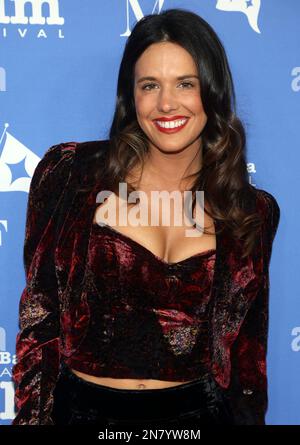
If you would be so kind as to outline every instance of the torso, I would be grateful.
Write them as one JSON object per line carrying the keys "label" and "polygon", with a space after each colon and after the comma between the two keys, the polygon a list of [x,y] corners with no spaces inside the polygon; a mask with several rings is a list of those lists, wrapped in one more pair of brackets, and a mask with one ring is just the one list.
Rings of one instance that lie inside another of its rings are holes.
{"label": "torso", "polygon": [[[142,226],[134,227],[129,224],[126,226],[112,225],[115,229],[131,238],[151,251],[165,261],[171,263],[180,261],[193,255],[207,250],[216,248],[215,228],[212,219],[204,212],[204,227],[213,235],[207,234],[203,234],[199,237],[187,237],[185,230],[191,228],[186,225],[174,226],[172,222],[174,214],[171,207],[170,215],[171,226],[162,226],[162,221],[161,208],[159,211],[159,226]],[[163,388],[180,385],[187,382],[170,381],[146,379],[121,379],[105,377],[98,377],[86,374],[73,369],[73,373],[85,380],[90,382],[115,388],[126,389],[154,389]],[[93,224],[102,220],[99,213],[100,204],[96,210],[94,215]],[[150,197],[150,191],[144,188],[138,187],[138,190],[142,190],[147,194],[149,203],[151,202]],[[121,201],[122,204],[127,206],[128,211],[136,204],[129,204]],[[120,201],[118,197],[116,198],[117,206],[116,213],[118,222],[118,205]],[[149,221],[151,215],[150,208],[148,209]],[[107,199],[111,200],[111,196]]]}
{"label": "torso", "polygon": [[94,383],[114,388],[123,389],[158,389],[175,386],[182,384],[187,382],[179,382],[149,379],[128,379],[120,378],[122,379],[114,378],[102,377],[98,377],[86,374],[73,369],[71,369],[73,373],[84,380]]}

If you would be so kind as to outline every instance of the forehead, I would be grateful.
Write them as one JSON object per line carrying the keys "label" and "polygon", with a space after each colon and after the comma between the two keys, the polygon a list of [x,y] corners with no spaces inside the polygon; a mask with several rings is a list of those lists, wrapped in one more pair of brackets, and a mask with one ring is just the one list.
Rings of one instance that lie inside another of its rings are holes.
{"label": "forehead", "polygon": [[165,76],[169,77],[173,75],[175,77],[179,76],[187,72],[197,74],[197,67],[192,57],[189,52],[179,45],[171,42],[160,42],[150,45],[141,55],[135,65],[135,75],[140,75]]}

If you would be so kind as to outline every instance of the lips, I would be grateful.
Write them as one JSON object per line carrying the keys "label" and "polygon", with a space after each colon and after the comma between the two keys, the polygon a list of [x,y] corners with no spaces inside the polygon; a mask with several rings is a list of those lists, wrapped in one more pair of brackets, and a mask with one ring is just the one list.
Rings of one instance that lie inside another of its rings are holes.
{"label": "lips", "polygon": [[[156,120],[154,122],[155,127],[161,132],[167,134],[177,133],[178,132],[182,130],[187,124],[189,120],[189,118],[182,117],[181,119],[186,119],[186,120],[183,124],[173,128],[165,128],[160,126]],[[179,119],[172,119],[172,121],[177,120]],[[170,121],[169,119],[168,121]]]}
{"label": "lips", "polygon": [[184,119],[188,118],[187,116],[183,116],[177,115],[178,116],[165,117],[161,117],[154,120],[156,121],[171,122],[171,121]]}

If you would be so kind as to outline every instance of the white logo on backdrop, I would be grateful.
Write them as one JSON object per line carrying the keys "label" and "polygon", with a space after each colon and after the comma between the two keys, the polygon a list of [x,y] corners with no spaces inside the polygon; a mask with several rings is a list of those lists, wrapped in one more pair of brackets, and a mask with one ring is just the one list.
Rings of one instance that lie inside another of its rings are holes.
{"label": "white logo on backdrop", "polygon": [[0,351],[5,351],[6,349],[6,332],[4,328],[2,327],[0,327]]}
{"label": "white logo on backdrop", "polygon": [[0,67],[0,92],[5,92],[6,90],[6,72],[4,68],[2,67]]}
{"label": "white logo on backdrop", "polygon": [[[139,3],[139,0],[126,0],[126,10],[127,26],[126,31],[122,34],[119,36],[124,37],[122,36],[128,37],[131,33],[129,25],[129,7],[130,5],[137,21],[140,21],[144,16],[141,7]],[[153,8],[151,14],[155,13],[157,8],[157,13],[160,13],[164,3],[164,0],[155,0],[155,3]]]}
{"label": "white logo on backdrop", "polygon": [[[64,25],[64,18],[59,16],[59,0],[14,0],[15,8],[15,12],[14,16],[10,16],[6,15],[6,7],[7,0],[0,0],[0,23],[5,24],[33,24],[43,25],[46,23],[49,25]],[[31,8],[32,14],[29,18],[25,15],[25,5],[31,4]],[[44,4],[48,4],[49,16],[45,18],[43,15],[43,8]]]}
{"label": "white logo on backdrop", "polygon": [[[260,9],[261,0],[217,0],[216,9],[224,11],[235,12],[242,12],[247,16],[249,24],[254,31],[260,33],[257,23],[259,13]],[[119,35],[122,37],[128,37],[130,34],[129,15],[130,6],[137,21],[141,20],[144,16],[143,12],[138,0],[126,0],[126,14],[127,24],[126,31],[122,34]],[[155,0],[153,8],[151,14],[156,13],[154,12],[160,13],[164,4],[164,0]]]}
{"label": "white logo on backdrop", "polygon": [[[0,412],[0,420],[10,420],[14,418],[16,414],[14,410],[14,386],[12,381],[2,380],[0,382],[0,393],[4,400],[4,411]],[[6,350],[6,332],[4,328],[0,326],[0,366],[4,365],[5,367],[1,369],[0,378],[6,377],[11,379],[11,372],[7,366],[7,365],[11,365],[16,363],[16,356],[12,354]]]}
{"label": "white logo on backdrop", "polygon": [[298,326],[293,328],[291,334],[294,338],[291,343],[291,349],[295,352],[299,352],[300,350],[300,327]]}
{"label": "white logo on backdrop", "polygon": [[6,134],[6,139],[3,145],[2,151],[0,151],[0,192],[20,191],[29,192],[30,184],[34,171],[40,159],[38,156],[8,132],[7,131],[8,124],[5,124],[5,128],[0,139],[0,148],[1,146],[1,142]]}
{"label": "white logo on backdrop", "polygon": [[8,230],[8,221],[6,220],[1,220],[0,218],[0,246],[2,246],[2,230],[1,232],[2,226],[7,233]]}
{"label": "white logo on backdrop", "polygon": [[[8,0],[0,0],[0,24],[7,25],[63,25],[65,21],[63,17],[60,16],[59,9],[59,0],[14,0],[14,15],[8,15]],[[7,38],[10,30],[15,30],[20,37],[24,38],[28,35],[32,35],[32,33],[28,34],[28,28],[10,28],[4,26],[0,31],[3,38]],[[41,28],[37,30],[36,37],[39,38],[48,38],[48,30]],[[64,37],[62,29],[51,28],[57,35],[59,39],[63,39]],[[27,12],[30,11],[31,15],[29,17]]]}
{"label": "white logo on backdrop", "polygon": [[291,85],[293,91],[295,92],[299,92],[300,90],[300,67],[294,67],[292,70],[291,74],[293,77]]}
{"label": "white logo on backdrop", "polygon": [[261,0],[218,0],[215,8],[223,11],[234,12],[240,12],[244,13],[247,17],[250,26],[255,32],[260,33],[257,22],[261,4]]}

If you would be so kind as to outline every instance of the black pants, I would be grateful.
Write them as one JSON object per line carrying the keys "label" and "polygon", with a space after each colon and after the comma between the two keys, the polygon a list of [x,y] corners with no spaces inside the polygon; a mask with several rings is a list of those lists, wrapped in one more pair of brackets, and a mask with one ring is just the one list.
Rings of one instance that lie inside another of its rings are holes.
{"label": "black pants", "polygon": [[52,415],[54,423],[60,425],[69,425],[84,424],[108,426],[113,425],[117,426],[160,427],[174,427],[188,425],[194,428],[203,425],[216,425],[233,424],[231,413],[222,396],[220,388],[210,376],[206,376],[194,381],[167,388],[134,390],[130,389],[117,389],[85,381],[73,373],[66,365],[62,363],[62,371],[54,391],[54,405]]}

